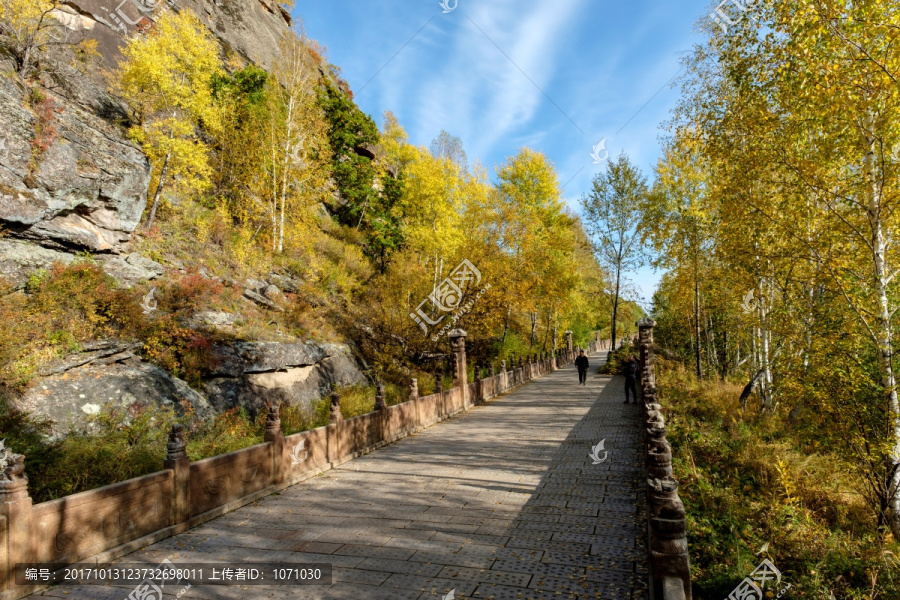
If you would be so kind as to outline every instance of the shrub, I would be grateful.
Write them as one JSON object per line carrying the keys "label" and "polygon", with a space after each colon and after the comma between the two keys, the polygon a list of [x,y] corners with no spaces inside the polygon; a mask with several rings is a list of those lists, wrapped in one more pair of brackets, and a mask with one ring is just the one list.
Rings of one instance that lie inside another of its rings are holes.
{"label": "shrub", "polygon": [[637,353],[630,340],[626,340],[621,347],[611,353],[606,363],[601,367],[599,372],[605,374],[620,375],[624,374],[624,364],[630,356]]}
{"label": "shrub", "polygon": [[810,450],[799,438],[799,434],[780,413],[766,416],[741,411],[738,401],[742,383],[700,381],[682,365],[657,357],[659,395],[667,415],[668,439],[673,447],[673,469],[681,484],[679,491],[686,508],[695,597],[726,597],[766,556],[784,573],[784,583],[792,583],[791,597],[851,599],[900,597],[900,544],[895,540],[880,538],[860,492],[861,487],[847,458],[826,449]]}

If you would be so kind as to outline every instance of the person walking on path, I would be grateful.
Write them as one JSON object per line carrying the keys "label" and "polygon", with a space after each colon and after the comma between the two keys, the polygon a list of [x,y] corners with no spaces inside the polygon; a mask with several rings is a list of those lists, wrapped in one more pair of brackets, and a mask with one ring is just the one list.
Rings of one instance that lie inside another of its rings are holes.
{"label": "person walking on path", "polygon": [[580,351],[579,355],[575,361],[575,366],[577,367],[579,378],[579,384],[586,385],[586,381],[587,373],[589,366],[588,358],[585,356],[584,351]]}
{"label": "person walking on path", "polygon": [[636,356],[632,354],[623,364],[625,379],[625,404],[629,404],[629,392],[630,390],[634,405],[638,403],[636,389],[636,381],[639,368],[639,364]]}

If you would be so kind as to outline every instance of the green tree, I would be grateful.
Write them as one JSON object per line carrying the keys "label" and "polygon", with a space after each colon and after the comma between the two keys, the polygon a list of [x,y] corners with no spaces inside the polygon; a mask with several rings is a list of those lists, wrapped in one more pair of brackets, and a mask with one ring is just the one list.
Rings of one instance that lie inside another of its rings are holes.
{"label": "green tree", "polygon": [[618,313],[624,273],[639,267],[644,262],[645,256],[641,243],[641,233],[639,228],[644,200],[648,192],[645,178],[637,167],[633,165],[625,154],[621,154],[616,160],[607,162],[605,171],[597,174],[593,179],[591,192],[582,197],[581,202],[588,233],[600,262],[612,272],[612,296],[611,348],[616,346]]}

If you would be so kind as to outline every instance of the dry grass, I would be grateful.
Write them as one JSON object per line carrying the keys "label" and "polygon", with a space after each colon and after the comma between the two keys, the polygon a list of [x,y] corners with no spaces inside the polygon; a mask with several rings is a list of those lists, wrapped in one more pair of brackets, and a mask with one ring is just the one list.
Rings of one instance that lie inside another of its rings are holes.
{"label": "dry grass", "polygon": [[697,597],[724,597],[767,556],[783,571],[785,582],[791,583],[790,597],[807,598],[890,599],[900,597],[900,546],[893,540],[878,538],[875,522],[859,491],[860,484],[851,465],[840,456],[823,451],[811,453],[803,450],[784,414],[761,416],[756,410],[741,411],[738,401],[742,386],[734,383],[700,381],[682,366],[660,359],[658,363],[660,399],[667,414],[667,426],[674,453],[674,467],[688,515],[689,541]]}

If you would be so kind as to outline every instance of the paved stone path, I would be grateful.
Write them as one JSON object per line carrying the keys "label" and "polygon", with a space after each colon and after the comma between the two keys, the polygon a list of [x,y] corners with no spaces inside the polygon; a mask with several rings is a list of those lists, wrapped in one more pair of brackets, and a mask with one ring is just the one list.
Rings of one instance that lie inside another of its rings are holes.
{"label": "paved stone path", "polygon": [[[168,557],[174,564],[223,562],[235,567],[244,562],[313,562],[334,564],[332,586],[198,586],[183,592],[182,599],[408,600],[429,598],[560,599],[647,599],[647,554],[638,406],[623,406],[623,380],[594,374],[602,359],[595,355],[587,387],[578,385],[574,367],[568,367],[491,402],[264,499],[123,558],[121,562],[148,561],[155,564]],[[133,586],[65,586],[42,592],[47,596],[99,600],[124,600]],[[595,466],[588,452],[603,438],[608,458]],[[181,588],[166,585],[166,598],[175,598]]]}

